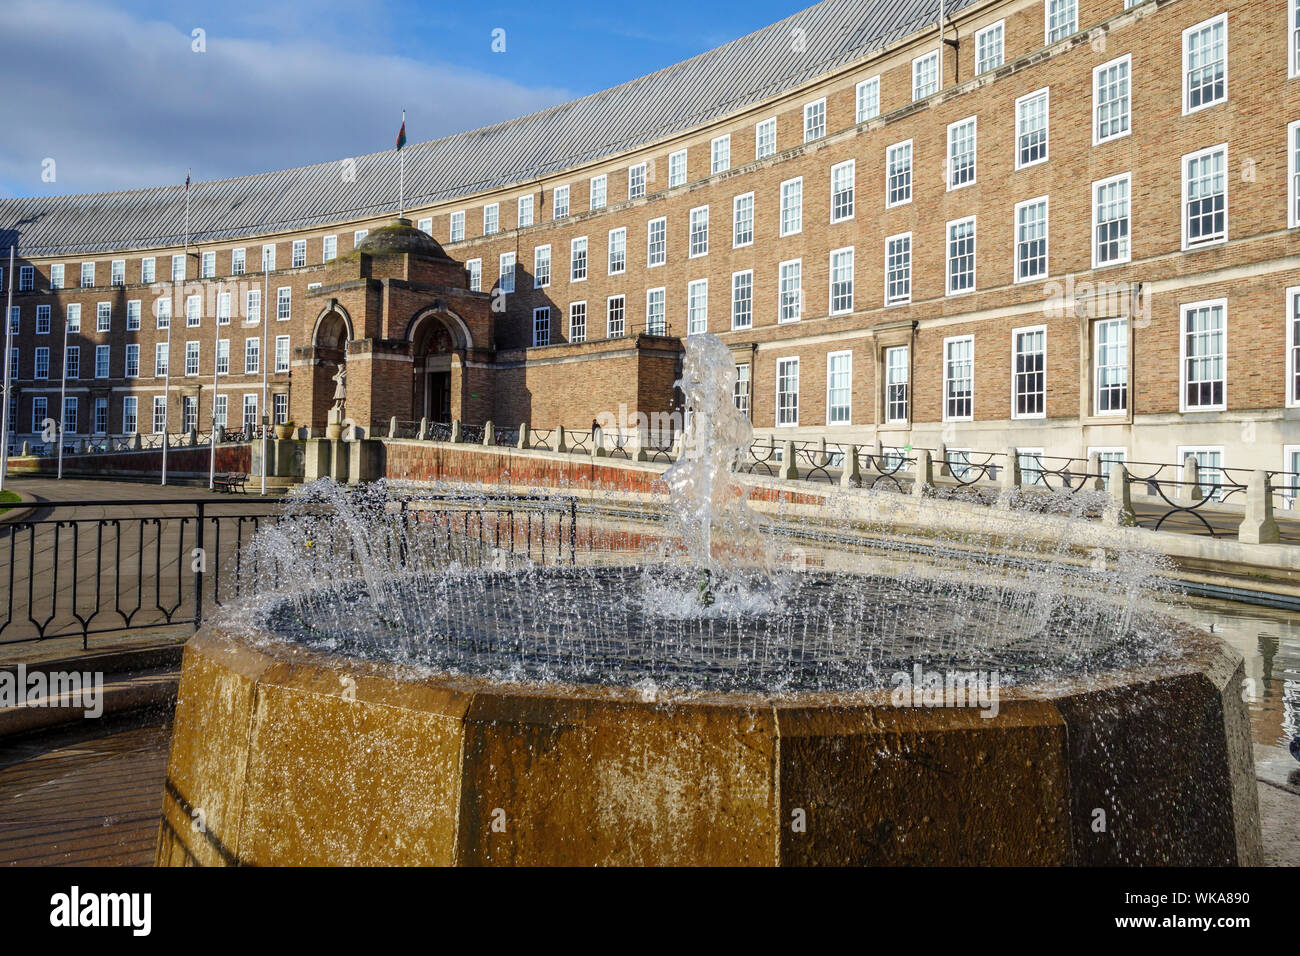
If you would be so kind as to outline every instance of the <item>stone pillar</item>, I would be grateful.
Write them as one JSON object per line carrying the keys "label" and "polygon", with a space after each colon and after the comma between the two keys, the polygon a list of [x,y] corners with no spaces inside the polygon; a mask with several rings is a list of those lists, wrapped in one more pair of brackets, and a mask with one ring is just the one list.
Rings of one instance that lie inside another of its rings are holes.
{"label": "stone pillar", "polygon": [[453,443],[460,443],[463,438],[463,427],[460,419],[455,419],[451,424],[450,441]]}
{"label": "stone pillar", "polygon": [[937,450],[936,457],[938,464],[938,474],[942,477],[951,477],[951,472],[948,461],[946,443],[940,443]]}
{"label": "stone pillar", "polygon": [[489,420],[484,424],[483,439],[483,445],[488,447],[495,445],[495,432],[494,423]]}
{"label": "stone pillar", "polygon": [[217,445],[225,442],[225,426],[218,426],[214,429],[213,440]]}
{"label": "stone pillar", "polygon": [[1274,516],[1271,484],[1266,471],[1256,470],[1252,472],[1247,486],[1244,517],[1238,529],[1238,540],[1244,543],[1261,544],[1276,544],[1280,542],[1279,528]]}
{"label": "stone pillar", "polygon": [[192,447],[198,446],[198,434],[196,428],[191,428],[188,433],[188,444]]}
{"label": "stone pillar", "polygon": [[1179,486],[1177,499],[1192,502],[1199,502],[1204,496],[1199,480],[1199,465],[1197,460],[1193,455],[1189,455],[1184,458],[1182,477],[1182,482]]}
{"label": "stone pillar", "polygon": [[932,488],[934,484],[933,464],[930,452],[926,449],[917,449],[916,454],[914,478],[914,483],[911,490],[912,495],[920,497],[924,496],[927,488]]}
{"label": "stone pillar", "polygon": [[786,440],[783,445],[782,463],[778,475],[781,479],[796,480],[799,478],[797,466],[795,462],[794,442],[791,440]]}
{"label": "stone pillar", "polygon": [[374,440],[361,440],[344,444],[348,454],[346,479],[349,483],[372,482],[382,478],[384,473],[383,460],[384,445],[382,441]]}
{"label": "stone pillar", "polygon": [[30,457],[30,441],[24,440],[21,444],[21,448],[20,453],[21,457]]}
{"label": "stone pillar", "polygon": [[392,416],[390,419],[389,432],[388,437],[394,440],[397,436],[398,420],[396,416]]}
{"label": "stone pillar", "polygon": [[845,459],[839,483],[844,487],[861,487],[861,480],[859,454],[859,445],[849,445],[845,455]]}
{"label": "stone pillar", "polygon": [[304,441],[304,481],[308,482],[330,476],[330,444],[329,440],[318,438],[312,438]]}
{"label": "stone pillar", "polygon": [[565,426],[561,425],[556,429],[556,451],[560,453],[566,453],[568,450]]}
{"label": "stone pillar", "polygon": [[419,430],[417,436],[418,440],[422,441],[427,439],[429,435],[429,422],[427,417],[422,417],[420,421]]}
{"label": "stone pillar", "polygon": [[1129,476],[1124,463],[1114,462],[1110,466],[1108,476],[1110,500],[1104,514],[1104,523],[1113,526],[1131,526],[1135,524],[1135,517],[1132,506]]}
{"label": "stone pillar", "polygon": [[1104,491],[1106,487],[1106,482],[1101,469],[1100,453],[1095,452],[1088,455],[1086,468],[1087,474],[1083,480],[1086,490],[1093,491]]}
{"label": "stone pillar", "polygon": [[1000,507],[1009,507],[1018,494],[1022,487],[1022,474],[1019,461],[1018,448],[1008,448],[1003,452],[1006,463],[1000,473],[1000,490],[997,503]]}
{"label": "stone pillar", "polygon": [[137,430],[132,439],[131,446],[132,450],[141,450],[142,446],[142,439],[140,434]]}
{"label": "stone pillar", "polygon": [[522,450],[528,450],[531,446],[530,428],[527,422],[522,422],[519,427],[519,431],[517,443],[517,447]]}
{"label": "stone pillar", "polygon": [[604,439],[603,430],[600,426],[596,426],[592,432],[592,453],[593,457],[607,457],[608,452],[604,445]]}
{"label": "stone pillar", "polygon": [[877,438],[874,443],[873,448],[871,453],[872,457],[872,465],[878,471],[883,471],[883,442]]}
{"label": "stone pillar", "polygon": [[817,466],[822,467],[826,467],[829,462],[829,456],[827,452],[826,441],[824,436],[819,439],[819,450],[816,459]]}

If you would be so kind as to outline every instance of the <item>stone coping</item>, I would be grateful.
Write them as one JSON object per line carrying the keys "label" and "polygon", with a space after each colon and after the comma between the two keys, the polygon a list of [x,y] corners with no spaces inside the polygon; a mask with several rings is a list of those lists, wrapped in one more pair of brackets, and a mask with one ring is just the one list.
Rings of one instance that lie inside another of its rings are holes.
{"label": "stone coping", "polygon": [[[637,688],[527,683],[443,675],[307,649],[252,630],[236,633],[206,627],[186,647],[157,854],[162,864],[712,864],[1005,863],[1014,864],[1251,863],[1259,857],[1259,823],[1247,715],[1238,691],[1242,659],[1216,639],[1184,627],[1180,660],[1109,673],[1085,681],[1011,689],[991,719],[972,708],[894,707],[887,692],[766,694],[705,692],[644,698]],[[1102,834],[1093,827],[1099,807],[1111,822]]]}

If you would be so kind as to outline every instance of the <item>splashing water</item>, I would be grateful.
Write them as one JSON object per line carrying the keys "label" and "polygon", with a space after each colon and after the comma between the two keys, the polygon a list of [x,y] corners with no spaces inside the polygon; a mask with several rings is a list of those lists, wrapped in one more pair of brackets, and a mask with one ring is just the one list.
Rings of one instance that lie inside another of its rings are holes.
{"label": "splashing water", "polygon": [[908,528],[901,516],[914,506],[904,495],[823,487],[824,503],[804,507],[749,500],[754,484],[737,480],[734,465],[753,437],[749,422],[731,403],[736,371],[730,352],[714,335],[688,337],[680,382],[689,412],[683,458],[665,472],[666,506],[615,492],[544,490],[508,495],[481,486],[380,482],[356,489],[318,481],[289,495],[281,521],[260,529],[240,563],[242,600],[226,610],[224,623],[330,651],[449,673],[513,680],[614,684],[642,689],[786,691],[872,689],[913,667],[998,671],[1003,683],[1073,677],[1177,654],[1161,609],[1168,600],[1167,563],[1154,554],[1124,544],[1117,528],[1098,546],[1098,527],[1083,518],[1105,498],[1082,492],[1035,496],[1032,517],[1012,511],[984,526]]}

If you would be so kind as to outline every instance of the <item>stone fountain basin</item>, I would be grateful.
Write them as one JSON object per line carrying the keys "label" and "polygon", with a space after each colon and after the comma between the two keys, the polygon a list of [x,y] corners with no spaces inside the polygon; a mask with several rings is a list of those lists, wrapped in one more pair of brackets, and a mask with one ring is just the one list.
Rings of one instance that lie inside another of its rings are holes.
{"label": "stone fountain basin", "polygon": [[983,718],[977,708],[895,708],[887,691],[846,695],[716,693],[646,701],[635,688],[515,683],[447,676],[307,649],[258,632],[205,629],[184,651],[157,853],[159,865],[475,865],[648,865],[1253,864],[1259,862],[1259,819],[1240,657],[1215,637],[1183,627],[1179,659],[1071,683],[1003,688],[998,716]]}

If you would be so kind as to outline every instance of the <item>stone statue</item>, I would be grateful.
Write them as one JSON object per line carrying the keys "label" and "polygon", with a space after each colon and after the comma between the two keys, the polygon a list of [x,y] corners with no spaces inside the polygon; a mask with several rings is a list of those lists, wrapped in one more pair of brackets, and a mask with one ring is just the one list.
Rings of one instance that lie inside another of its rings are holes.
{"label": "stone statue", "polygon": [[335,383],[334,402],[327,415],[326,437],[332,439],[340,438],[342,434],[342,425],[345,419],[344,409],[346,397],[346,362],[340,362],[332,379]]}

